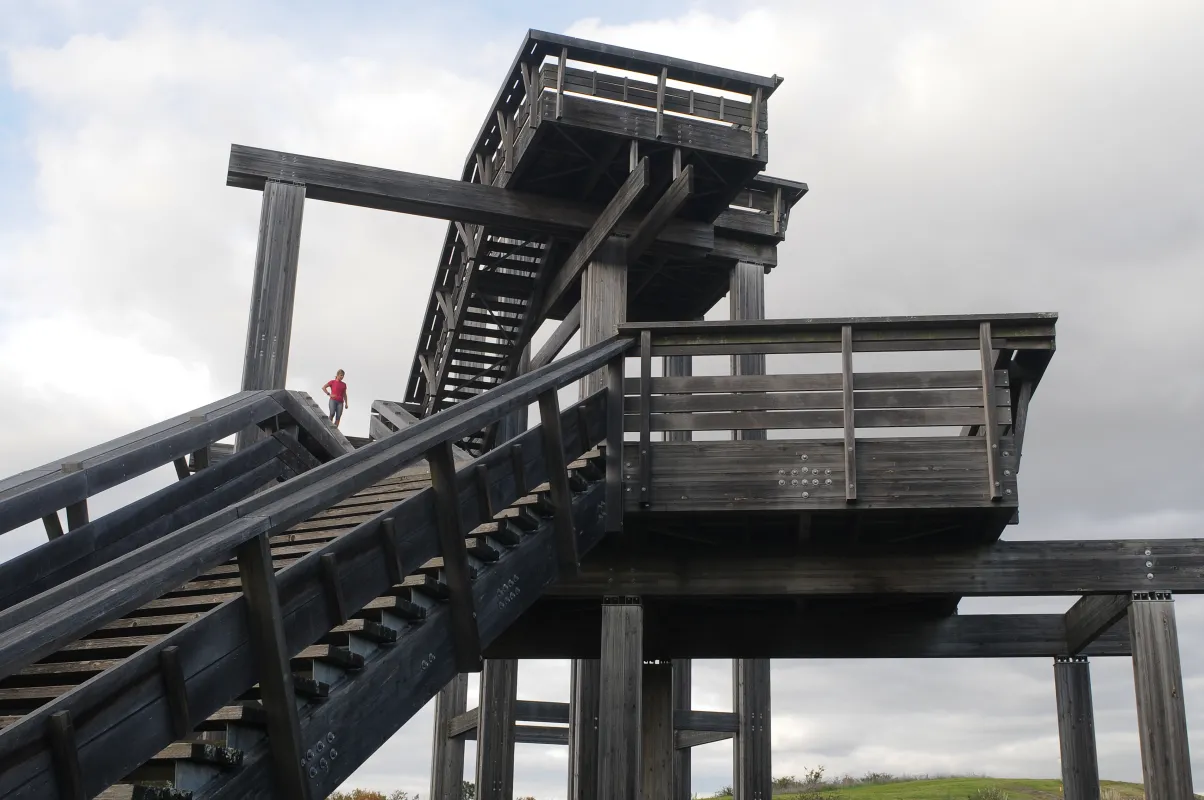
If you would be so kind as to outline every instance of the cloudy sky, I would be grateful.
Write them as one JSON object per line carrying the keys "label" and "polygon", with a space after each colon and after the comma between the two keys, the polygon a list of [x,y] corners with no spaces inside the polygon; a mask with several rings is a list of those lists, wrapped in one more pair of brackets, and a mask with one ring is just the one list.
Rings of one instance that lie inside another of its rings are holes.
{"label": "cloudy sky", "polygon": [[[0,423],[0,474],[12,474],[229,394],[238,389],[260,194],[224,187],[225,164],[232,141],[456,178],[468,145],[527,27],[535,27],[786,78],[770,103],[770,173],[810,183],[769,281],[768,314],[777,317],[1056,310],[1061,313],[1058,353],[1034,403],[1021,482],[1025,520],[1009,538],[1199,536],[1204,513],[1202,473],[1204,236],[1204,5],[1191,1],[747,2],[470,3],[171,2],[0,0],[0,364],[9,406]],[[948,772],[1041,777],[1059,775],[1051,664],[1044,661],[774,662],[774,773]],[[365,435],[370,400],[401,398],[444,229],[442,223],[314,202],[306,205],[289,387],[316,393],[335,368],[345,368],[354,400],[343,426]],[[1101,771],[1107,778],[1141,780],[1131,666],[1121,658],[1093,663]],[[358,785],[427,791],[431,715],[427,708],[356,774]],[[1204,782],[1204,605],[1186,597],[1178,605],[1197,786]],[[548,800],[565,796],[564,749],[519,746],[515,791]],[[522,667],[519,690],[525,699],[567,700],[567,664],[531,661]],[[697,664],[695,707],[730,709],[729,664]],[[697,749],[693,788],[707,793],[731,781],[730,745]],[[1068,599],[963,602],[962,611],[1065,610]],[[35,545],[43,534],[31,528],[3,537],[0,559]],[[97,502],[102,509],[169,478],[154,474]]]}

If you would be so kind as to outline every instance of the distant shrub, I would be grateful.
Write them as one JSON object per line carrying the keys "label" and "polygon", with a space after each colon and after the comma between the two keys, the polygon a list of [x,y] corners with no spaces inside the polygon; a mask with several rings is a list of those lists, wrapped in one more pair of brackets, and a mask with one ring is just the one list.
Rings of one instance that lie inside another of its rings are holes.
{"label": "distant shrub", "polygon": [[967,800],[1009,800],[1009,795],[1000,788],[992,786],[982,788],[969,795]]}

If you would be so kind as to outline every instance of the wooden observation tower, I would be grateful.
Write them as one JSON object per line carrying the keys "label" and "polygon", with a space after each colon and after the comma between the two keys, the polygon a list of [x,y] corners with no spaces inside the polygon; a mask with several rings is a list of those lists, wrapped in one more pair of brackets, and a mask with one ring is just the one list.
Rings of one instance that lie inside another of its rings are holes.
{"label": "wooden observation tower", "polygon": [[[1020,468],[1030,403],[1054,352],[1055,314],[765,320],[764,283],[806,184],[767,176],[769,102],[781,80],[531,30],[523,42],[455,180],[234,145],[227,183],[263,194],[241,393],[0,482],[0,533],[42,520],[48,542],[0,565],[0,798],[324,798],[432,698],[437,698],[431,797],[459,800],[466,739],[477,740],[477,798],[511,798],[515,743],[567,745],[571,800],[688,799],[691,746],[732,738],[738,800],[770,800],[770,658],[1042,658],[1053,661],[1066,800],[1099,798],[1088,657],[1132,657],[1148,799],[1185,800],[1192,792],[1173,594],[1204,591],[1202,540],[1009,541],[1000,537],[1019,517]],[[308,395],[285,388],[300,234],[307,199],[441,218],[449,222],[404,398],[374,402],[369,440],[348,439],[330,425]],[[569,703],[518,700],[520,659],[573,659]],[[690,707],[692,658],[733,659],[732,712],[698,712]],[[957,614],[961,597],[1029,595],[1078,597],[1066,614]],[[93,520],[88,498],[168,463],[179,481]],[[699,321],[727,294],[731,321]],[[466,673],[481,672],[479,703],[469,709]],[[532,335],[550,319],[556,330],[534,354]],[[577,384],[580,401],[562,408],[558,391]],[[580,350],[557,357],[579,330]]]}

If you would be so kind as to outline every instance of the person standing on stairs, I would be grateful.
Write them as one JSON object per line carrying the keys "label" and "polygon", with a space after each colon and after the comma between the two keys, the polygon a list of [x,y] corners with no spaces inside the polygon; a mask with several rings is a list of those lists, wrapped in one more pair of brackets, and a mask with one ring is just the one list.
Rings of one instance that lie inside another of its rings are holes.
{"label": "person standing on stairs", "polygon": [[350,407],[347,401],[347,385],[343,380],[345,372],[340,368],[336,374],[335,378],[327,382],[322,388],[323,392],[329,397],[329,414],[332,422],[338,429],[344,408]]}

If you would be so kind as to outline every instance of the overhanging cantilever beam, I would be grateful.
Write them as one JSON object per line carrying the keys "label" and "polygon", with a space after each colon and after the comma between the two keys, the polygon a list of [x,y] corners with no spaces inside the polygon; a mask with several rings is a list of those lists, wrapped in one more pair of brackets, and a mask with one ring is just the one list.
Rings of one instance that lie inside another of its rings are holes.
{"label": "overhanging cantilever beam", "polygon": [[[268,180],[305,184],[307,198],[462,222],[488,225],[578,239],[594,224],[601,210],[597,206],[473,183],[244,146],[235,144],[231,148],[227,185],[262,190]],[[715,235],[715,225],[675,218],[656,239],[654,249],[686,257],[710,254],[718,258],[753,262],[776,265],[776,244]],[[638,226],[638,220],[624,219],[616,226],[616,234],[629,235]]]}
{"label": "overhanging cantilever beam", "polygon": [[543,319],[549,311],[563,296],[608,237],[613,233],[620,219],[640,197],[648,185],[650,170],[648,157],[644,157],[633,170],[553,278],[546,291],[537,319]]}
{"label": "overhanging cantilever beam", "polygon": [[628,263],[633,262],[643,254],[689,198],[693,191],[693,165],[687,165],[685,168],[646,215],[628,241],[627,246]]}

